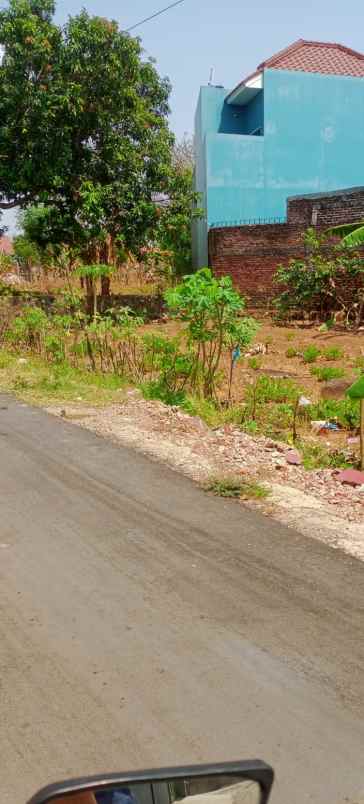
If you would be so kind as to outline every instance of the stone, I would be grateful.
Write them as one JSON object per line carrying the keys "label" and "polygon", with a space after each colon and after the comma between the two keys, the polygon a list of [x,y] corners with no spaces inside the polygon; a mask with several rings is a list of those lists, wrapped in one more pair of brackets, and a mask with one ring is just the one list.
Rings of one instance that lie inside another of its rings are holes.
{"label": "stone", "polygon": [[286,460],[288,464],[297,466],[302,464],[302,460],[300,454],[295,450],[289,450],[286,454]]}
{"label": "stone", "polygon": [[24,365],[28,363],[28,360],[25,358],[19,358],[17,361],[18,364],[20,365]]}
{"label": "stone", "polygon": [[362,486],[364,483],[364,472],[359,471],[354,469],[346,469],[336,474],[336,479],[340,482],[352,486]]}

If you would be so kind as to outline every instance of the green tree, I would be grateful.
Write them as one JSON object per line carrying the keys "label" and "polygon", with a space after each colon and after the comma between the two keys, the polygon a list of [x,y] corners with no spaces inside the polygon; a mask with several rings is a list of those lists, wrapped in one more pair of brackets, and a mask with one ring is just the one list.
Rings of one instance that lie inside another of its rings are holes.
{"label": "green tree", "polygon": [[14,255],[16,262],[28,271],[33,267],[41,264],[41,256],[36,244],[31,241],[24,235],[18,235],[13,238],[14,251]]}
{"label": "green tree", "polygon": [[189,276],[185,276],[182,282],[174,288],[167,290],[165,296],[168,306],[172,313],[187,323],[187,334],[189,345],[194,349],[195,359],[191,375],[191,382],[196,391],[201,381],[203,394],[210,399],[216,397],[216,384],[224,350],[240,347],[246,348],[254,336],[258,328],[257,322],[249,317],[241,317],[245,304],[244,300],[233,287],[231,278],[227,276],[218,278],[214,277],[210,269],[204,268]]}
{"label": "green tree", "polygon": [[168,185],[168,194],[164,202],[159,207],[159,218],[156,236],[156,243],[155,258],[161,265],[168,277],[180,277],[192,270],[192,225],[194,220],[203,216],[204,210],[199,206],[200,196],[194,189],[194,181],[193,177],[195,162],[193,140],[186,135],[174,144],[172,155],[172,162]]}
{"label": "green tree", "polygon": [[41,227],[49,241],[78,248],[84,263],[108,263],[112,258],[111,243],[136,251],[144,244],[149,243],[158,223],[158,210],[153,199],[154,192],[165,192],[168,187],[173,139],[168,128],[168,102],[170,87],[168,80],[160,78],[152,61],[143,59],[140,41],[119,30],[117,23],[82,12],[69,20],[64,27],[55,25],[53,0],[10,0],[8,7],[0,13],[0,43],[4,49],[0,72],[0,209],[43,204]]}

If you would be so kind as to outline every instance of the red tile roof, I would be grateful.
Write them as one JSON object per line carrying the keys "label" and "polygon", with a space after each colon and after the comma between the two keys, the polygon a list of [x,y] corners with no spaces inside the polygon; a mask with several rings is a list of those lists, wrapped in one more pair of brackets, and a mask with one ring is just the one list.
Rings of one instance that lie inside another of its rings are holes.
{"label": "red tile roof", "polygon": [[340,44],[309,41],[299,40],[260,64],[257,69],[257,73],[266,68],[297,71],[358,77],[364,77],[364,55]]}
{"label": "red tile roof", "polygon": [[8,237],[4,236],[3,236],[1,237],[0,238],[0,252],[3,252],[4,254],[11,255],[13,254],[13,247],[12,242]]}

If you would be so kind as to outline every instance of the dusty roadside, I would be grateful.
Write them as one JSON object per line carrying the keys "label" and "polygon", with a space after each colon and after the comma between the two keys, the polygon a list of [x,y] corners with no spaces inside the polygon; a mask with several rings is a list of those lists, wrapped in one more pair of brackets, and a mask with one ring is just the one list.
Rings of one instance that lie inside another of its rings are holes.
{"label": "dusty roadside", "polygon": [[201,483],[211,475],[240,474],[248,480],[257,480],[266,484],[271,493],[267,499],[243,501],[245,505],[259,509],[280,522],[290,525],[303,534],[323,541],[364,561],[364,494],[362,490],[339,484],[332,469],[307,472],[302,466],[287,463],[288,446],[264,437],[253,438],[231,424],[211,430],[199,417],[190,416],[178,408],[143,400],[138,391],[129,391],[123,402],[102,408],[78,404],[54,405],[47,407],[48,412],[73,422],[115,442],[132,447]]}

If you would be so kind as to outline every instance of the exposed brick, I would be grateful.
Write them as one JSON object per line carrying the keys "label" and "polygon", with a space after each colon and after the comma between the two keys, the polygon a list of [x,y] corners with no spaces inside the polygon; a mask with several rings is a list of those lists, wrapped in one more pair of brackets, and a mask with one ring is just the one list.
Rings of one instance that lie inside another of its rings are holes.
{"label": "exposed brick", "polygon": [[288,198],[287,206],[287,224],[267,224],[219,228],[211,229],[209,233],[209,261],[216,275],[231,275],[235,284],[244,294],[250,303],[260,307],[266,305],[277,293],[273,280],[278,264],[288,264],[290,259],[304,257],[303,234],[308,227],[313,226],[320,231],[331,226],[364,220],[364,188],[353,188],[333,193],[312,195]]}

